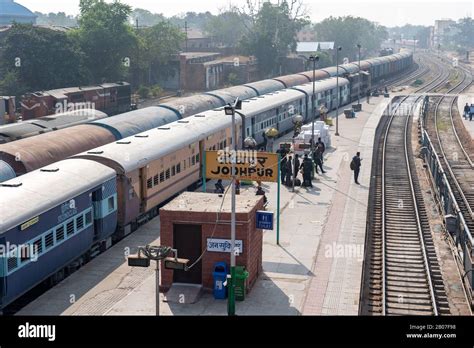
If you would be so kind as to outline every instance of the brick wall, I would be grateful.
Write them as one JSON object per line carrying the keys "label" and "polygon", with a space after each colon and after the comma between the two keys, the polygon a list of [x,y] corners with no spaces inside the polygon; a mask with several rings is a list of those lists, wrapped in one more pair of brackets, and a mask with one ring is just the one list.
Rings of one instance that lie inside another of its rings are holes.
{"label": "brick wall", "polygon": [[[216,212],[192,212],[172,211],[160,209],[161,233],[161,245],[173,246],[173,227],[174,223],[186,224],[200,224],[202,227],[202,244],[203,248],[207,248],[207,238],[217,238],[230,239],[230,225],[231,213],[224,213],[220,215],[220,222],[214,230],[216,218]],[[243,253],[236,257],[236,262],[237,266],[245,266],[249,273],[249,277],[247,281],[247,288],[251,288],[262,271],[262,259],[263,237],[262,230],[255,229],[256,219],[256,210],[263,210],[263,198],[258,201],[256,206],[252,209],[250,213],[237,213],[236,240],[243,240]],[[211,252],[207,251],[202,258],[202,276],[203,288],[208,289],[213,289],[213,278],[212,273],[215,262],[224,261],[230,268],[230,253]],[[163,262],[161,268],[161,287],[164,291],[168,290],[173,281],[173,270],[164,269]]]}

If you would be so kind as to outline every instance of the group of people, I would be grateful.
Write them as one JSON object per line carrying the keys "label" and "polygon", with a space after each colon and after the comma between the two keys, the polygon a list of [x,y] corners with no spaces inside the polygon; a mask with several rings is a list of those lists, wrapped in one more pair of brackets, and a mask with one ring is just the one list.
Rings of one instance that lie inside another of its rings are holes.
{"label": "group of people", "polygon": [[318,167],[320,169],[322,174],[326,173],[323,168],[324,154],[326,150],[325,144],[322,142],[321,138],[318,138],[318,142],[316,143],[312,154],[312,158],[305,154],[302,162],[300,162],[299,155],[295,153],[295,156],[284,156],[280,164],[281,184],[292,187],[294,183],[298,186],[300,185],[300,181],[297,174],[301,171],[303,178],[302,186],[307,187],[312,187],[313,170],[319,175]]}
{"label": "group of people", "polygon": [[466,120],[469,116],[469,120],[472,121],[474,114],[474,105],[472,102],[470,106],[467,102],[466,105],[464,107],[464,117]]}

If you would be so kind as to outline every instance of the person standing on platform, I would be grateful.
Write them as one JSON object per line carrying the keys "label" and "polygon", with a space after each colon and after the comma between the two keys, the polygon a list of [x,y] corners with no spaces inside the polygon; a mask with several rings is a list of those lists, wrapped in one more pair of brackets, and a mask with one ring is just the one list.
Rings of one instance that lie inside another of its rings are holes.
{"label": "person standing on platform", "polygon": [[298,172],[300,167],[300,162],[298,156],[298,154],[295,154],[294,161],[294,170],[293,174],[294,176],[294,180],[296,180],[298,176]]}
{"label": "person standing on platform", "polygon": [[469,115],[469,119],[471,122],[474,115],[474,104],[471,104],[470,107]]}
{"label": "person standing on platform", "polygon": [[292,163],[292,156],[289,156],[289,157],[286,164],[286,186],[292,186],[292,170],[293,172]]}
{"label": "person standing on platform", "polygon": [[464,119],[467,119],[468,116],[470,111],[470,108],[468,103],[466,103],[466,105],[464,107]]}
{"label": "person standing on platform", "polygon": [[370,102],[370,96],[371,94],[370,89],[367,89],[366,95],[367,99],[367,104],[371,103]]}
{"label": "person standing on platform", "polygon": [[313,187],[311,179],[311,176],[313,168],[313,164],[311,160],[308,156],[309,155],[305,154],[304,157],[303,163],[302,163],[300,168],[303,170],[303,186],[306,187]]}
{"label": "person standing on platform", "polygon": [[265,132],[266,131],[262,132],[263,142],[262,147],[263,145],[263,151],[267,151],[267,144],[268,142],[267,137]]}
{"label": "person standing on platform", "polygon": [[280,168],[281,184],[283,184],[284,185],[286,181],[287,167],[287,160],[286,156],[281,160],[280,164]]}
{"label": "person standing on platform", "polygon": [[324,163],[324,159],[325,145],[322,141],[320,137],[319,137],[315,147],[316,148],[316,152],[320,152],[321,154],[321,162]]}
{"label": "person standing on platform", "polygon": [[315,164],[315,168],[316,174],[319,174],[318,167],[321,169],[322,174],[326,173],[323,168],[322,153],[316,151],[313,155],[313,159]]}
{"label": "person standing on platform", "polygon": [[354,171],[354,175],[355,183],[359,185],[358,179],[360,171],[361,163],[362,159],[360,157],[360,152],[357,152],[356,156],[354,156],[350,165],[351,169]]}

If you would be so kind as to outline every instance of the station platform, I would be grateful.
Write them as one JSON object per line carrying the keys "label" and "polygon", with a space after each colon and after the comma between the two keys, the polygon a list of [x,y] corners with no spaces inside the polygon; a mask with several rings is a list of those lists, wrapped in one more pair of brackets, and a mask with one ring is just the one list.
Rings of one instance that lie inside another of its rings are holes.
{"label": "station platform", "polygon": [[[332,146],[326,150],[324,166],[326,174],[315,175],[312,188],[297,187],[295,191],[285,186],[281,186],[281,212],[280,245],[276,245],[276,231],[264,231],[263,260],[263,272],[244,301],[236,303],[236,315],[357,315],[362,269],[373,144],[376,127],[386,106],[391,99],[380,97],[371,97],[370,104],[364,103],[356,118],[345,119],[342,106],[339,118],[339,136],[335,137],[335,119],[331,128]],[[160,224],[157,217],[92,261],[21,310],[16,315],[155,315],[155,265],[148,268],[132,268],[127,265],[126,254],[136,252],[136,247],[148,244],[159,244]],[[215,300],[211,293],[202,293],[196,303],[175,303],[163,301],[166,294],[161,294],[160,315],[227,315],[227,304],[226,300]],[[359,180],[362,185],[356,185],[349,167],[350,161],[357,151],[361,152],[362,164]],[[270,203],[267,210],[276,211],[277,183],[267,183],[263,185]],[[290,134],[274,142],[275,150],[280,142],[291,138]],[[214,186],[208,183],[208,190]]]}
{"label": "station platform", "polygon": [[471,89],[466,90],[463,94],[459,95],[458,100],[458,109],[460,113],[464,126],[474,140],[474,118],[473,116],[473,121],[469,121],[469,118],[465,119],[463,116],[463,110],[466,103],[470,104],[468,105],[474,104],[474,87],[469,88]]}

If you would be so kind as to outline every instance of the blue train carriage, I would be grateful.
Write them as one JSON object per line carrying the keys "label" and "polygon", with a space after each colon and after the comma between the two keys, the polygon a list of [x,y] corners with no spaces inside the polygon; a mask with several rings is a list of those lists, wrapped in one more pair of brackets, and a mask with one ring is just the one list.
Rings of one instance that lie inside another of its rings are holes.
{"label": "blue train carriage", "polygon": [[[83,158],[98,162],[113,168],[117,175],[118,195],[118,231],[114,237],[115,241],[132,232],[158,214],[158,207],[164,202],[175,195],[199,183],[202,177],[203,150],[216,150],[223,149],[231,144],[231,116],[225,115],[223,111],[212,110],[157,128],[136,135],[111,144],[106,145],[75,156],[77,158]],[[237,115],[237,123],[238,137],[240,140],[240,119]]]}
{"label": "blue train carriage", "polygon": [[0,244],[1,248],[0,267],[0,310],[37,285],[48,280],[53,284],[59,281],[72,269],[68,266],[77,267],[105,248],[116,228],[117,214],[117,196],[115,171],[96,162],[79,159],[68,159],[0,184]]}

